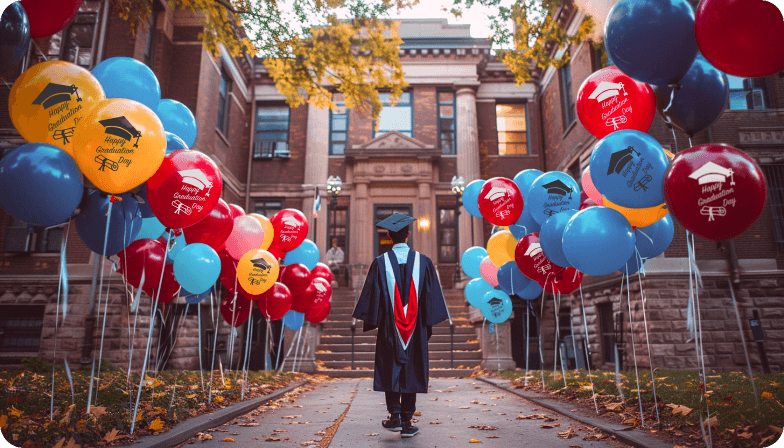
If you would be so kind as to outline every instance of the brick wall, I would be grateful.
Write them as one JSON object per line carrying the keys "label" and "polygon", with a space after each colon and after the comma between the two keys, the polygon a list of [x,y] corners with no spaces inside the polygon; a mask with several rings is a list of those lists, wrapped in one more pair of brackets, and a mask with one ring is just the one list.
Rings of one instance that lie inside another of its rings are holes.
{"label": "brick wall", "polygon": [[265,191],[276,190],[278,186],[285,185],[290,186],[294,185],[298,186],[303,185],[306,155],[307,134],[308,105],[304,104],[290,110],[289,127],[289,150],[292,156],[287,159],[276,158],[253,161],[252,176],[252,184],[262,184]]}

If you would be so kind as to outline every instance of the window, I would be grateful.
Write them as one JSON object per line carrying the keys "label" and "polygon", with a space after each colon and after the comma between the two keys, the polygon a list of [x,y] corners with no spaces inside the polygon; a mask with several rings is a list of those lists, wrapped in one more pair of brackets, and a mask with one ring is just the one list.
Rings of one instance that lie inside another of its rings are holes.
{"label": "window", "polygon": [[769,93],[768,78],[742,78],[730,75],[727,75],[729,83],[729,109],[734,110],[746,110],[769,109],[773,108]]}
{"label": "window", "polygon": [[563,110],[564,126],[564,132],[575,120],[575,101],[572,92],[572,79],[570,62],[567,62],[560,70],[560,77],[561,97]]}
{"label": "window", "polygon": [[613,311],[611,302],[596,304],[597,313],[599,318],[599,323],[601,334],[602,352],[603,362],[615,364],[615,356],[614,349],[616,341],[614,327],[615,327]]}
{"label": "window", "polygon": [[0,352],[38,352],[39,348],[45,307],[34,305],[9,305],[0,307]]}
{"label": "window", "polygon": [[63,53],[61,59],[72,62],[87,69],[91,68],[92,60],[92,55],[93,37],[95,33],[97,18],[97,12],[80,12],[63,33],[64,38]]}
{"label": "window", "polygon": [[348,233],[348,223],[349,211],[347,206],[337,204],[334,209],[327,214],[328,232],[328,247],[332,248],[332,239],[337,238],[337,246],[343,250],[344,254],[344,259],[343,264],[348,263],[349,250],[347,245],[348,241],[347,237]]}
{"label": "window", "polygon": [[157,10],[160,4],[159,2],[153,2],[153,6],[147,25],[146,23],[147,31],[147,35],[145,45],[144,61],[147,66],[154,70],[154,60],[157,29],[157,18],[158,12]]}
{"label": "window", "polygon": [[268,106],[263,107],[259,106],[256,112],[256,130],[254,148],[254,159],[262,159],[276,157],[287,158],[291,156],[288,148],[289,128],[289,115],[290,109],[286,106]]}
{"label": "window", "polygon": [[222,132],[224,136],[228,136],[228,124],[230,104],[229,103],[229,94],[231,90],[231,80],[225,70],[221,69],[221,76],[219,90],[218,118],[217,123],[217,128]]}
{"label": "window", "polygon": [[496,104],[496,116],[498,136],[498,149],[499,155],[528,154],[527,139],[526,104]]}
{"label": "window", "polygon": [[348,138],[349,112],[345,105],[344,97],[342,93],[335,93],[333,96],[333,101],[338,106],[338,110],[330,111],[330,138],[329,155],[343,155],[347,145]]}
{"label": "window", "polygon": [[255,202],[254,207],[254,212],[262,215],[266,217],[271,219],[274,215],[284,208],[283,205],[284,200],[276,199],[270,200],[260,200]]}
{"label": "window", "polygon": [[438,248],[439,246],[438,259],[438,263],[457,263],[457,243],[458,239],[457,234],[458,225],[457,216],[457,209],[453,208],[439,208],[438,213]]}
{"label": "window", "polygon": [[769,192],[770,206],[774,225],[776,242],[780,244],[784,244],[784,164],[767,164],[761,166],[767,182]]}
{"label": "window", "polygon": [[455,133],[455,121],[456,117],[455,96],[453,92],[438,92],[439,136],[439,144],[443,154],[456,154]]}
{"label": "window", "polygon": [[6,230],[4,245],[4,252],[27,252],[50,253],[56,253],[60,252],[63,235],[63,228],[60,226],[55,226],[48,228],[36,227],[32,227],[27,224],[12,217],[10,222]]}
{"label": "window", "polygon": [[392,107],[389,93],[380,93],[379,96],[383,106],[378,121],[374,123],[374,129],[377,124],[378,130],[374,132],[374,137],[376,137],[390,131],[397,131],[409,137],[413,137],[413,112],[410,92],[403,92],[396,105]]}
{"label": "window", "polygon": [[591,61],[592,71],[595,72],[607,66],[607,61],[608,57],[603,42],[591,42]]}

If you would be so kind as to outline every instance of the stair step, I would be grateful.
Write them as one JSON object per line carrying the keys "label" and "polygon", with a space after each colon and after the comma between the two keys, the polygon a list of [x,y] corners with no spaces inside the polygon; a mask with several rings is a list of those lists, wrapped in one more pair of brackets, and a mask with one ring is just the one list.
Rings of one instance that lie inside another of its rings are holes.
{"label": "stair step", "polygon": [[[348,370],[326,369],[321,369],[315,373],[322,375],[326,375],[333,378],[373,378],[374,374],[374,370]],[[469,377],[477,370],[471,369],[433,369],[431,368],[429,372],[429,378],[462,378]]]}
{"label": "stair step", "polygon": [[[319,347],[324,347],[333,344],[342,344],[351,345],[351,337],[346,335],[338,335],[326,337],[322,334]],[[354,339],[354,343],[359,344],[375,344],[376,338],[375,332],[367,334],[357,334]],[[450,334],[434,334],[429,341],[429,343],[450,343]],[[476,335],[465,335],[459,336],[456,334],[454,338],[455,344],[462,343],[466,343],[470,340],[476,340]]]}
{"label": "stair step", "polygon": [[[350,355],[352,348],[352,344],[326,344],[322,342],[317,348],[317,351],[329,351],[333,353],[347,353]],[[454,350],[459,350],[480,351],[480,345],[478,342],[472,343],[458,343],[457,340],[454,344]],[[451,347],[450,343],[433,342],[432,338],[428,345],[430,351],[449,351]],[[355,344],[355,350],[357,353],[364,352],[375,352],[375,338],[372,343]]]}
{"label": "stair step", "polygon": [[[318,364],[323,364],[324,367],[328,369],[341,370],[352,365],[351,364],[350,360],[348,361],[322,361]],[[441,368],[448,369],[452,368],[450,360],[439,360],[429,359],[429,368],[431,369]],[[458,361],[456,358],[454,362],[454,367],[458,367],[461,365],[465,368],[473,368],[479,366],[481,362],[481,357],[476,360]],[[374,369],[374,361],[372,360],[364,361],[356,360],[354,364],[355,368],[360,369],[364,367],[370,370]]]}
{"label": "stair step", "polygon": [[[350,325],[341,324],[334,326],[325,326],[322,332],[322,338],[325,336],[350,336],[351,332]],[[455,336],[462,335],[468,335],[475,337],[476,333],[475,328],[468,326],[455,326]],[[447,325],[438,325],[433,328],[433,335],[450,335],[450,327]],[[358,324],[356,332],[356,336],[363,334],[362,327]]]}
{"label": "stair step", "polygon": [[[482,355],[481,351],[455,351],[454,354],[455,363],[459,361],[463,364],[473,362],[481,363]],[[342,352],[340,353],[316,353],[315,358],[325,362],[338,361],[342,361],[351,362],[351,352]],[[452,352],[448,351],[428,351],[430,362],[437,361],[450,361]],[[355,361],[373,361],[375,358],[375,352],[356,352],[354,356]]]}

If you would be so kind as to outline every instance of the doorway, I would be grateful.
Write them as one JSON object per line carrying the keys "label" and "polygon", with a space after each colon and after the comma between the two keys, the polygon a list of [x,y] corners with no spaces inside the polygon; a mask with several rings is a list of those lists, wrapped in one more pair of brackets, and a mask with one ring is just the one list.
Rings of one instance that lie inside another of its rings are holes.
{"label": "doorway", "polygon": [[[399,213],[412,216],[412,204],[374,204],[374,227],[375,231],[374,240],[374,256],[382,255],[391,249],[393,245],[387,234],[387,230],[375,226],[378,223],[395,213]],[[408,244],[413,250],[413,231],[408,240]]]}

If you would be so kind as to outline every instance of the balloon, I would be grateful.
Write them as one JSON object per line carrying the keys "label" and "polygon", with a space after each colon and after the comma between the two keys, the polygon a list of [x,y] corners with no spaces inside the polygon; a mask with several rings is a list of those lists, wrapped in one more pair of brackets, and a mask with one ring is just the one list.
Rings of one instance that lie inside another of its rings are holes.
{"label": "balloon", "polygon": [[[158,299],[160,303],[167,303],[172,301],[177,295],[180,288],[174,277],[172,265],[165,263],[166,249],[164,244],[156,240],[145,239],[132,242],[128,247],[118,254],[119,260],[118,272],[124,275],[128,283],[137,288],[141,288],[150,298],[154,300],[157,292],[159,283],[161,284],[161,292]],[[163,267],[163,278],[161,282],[161,271]],[[144,284],[140,282],[144,274]]]}
{"label": "balloon", "polygon": [[26,70],[13,84],[9,98],[9,113],[14,126],[28,142],[44,142],[62,149],[73,156],[73,144],[78,131],[77,126],[94,108],[106,98],[102,87],[89,71],[77,65],[68,62],[52,60],[39,63]]}
{"label": "balloon", "polygon": [[288,328],[292,330],[296,331],[300,329],[304,323],[304,314],[296,311],[292,309],[287,313],[283,317],[283,325]]}
{"label": "balloon", "polygon": [[232,230],[224,244],[226,251],[232,258],[237,259],[250,250],[259,248],[264,238],[263,230],[261,225],[255,218],[248,216],[242,216],[235,219]]}
{"label": "balloon", "polygon": [[534,220],[530,212],[532,207],[525,207],[517,223],[509,226],[509,230],[517,240],[530,233],[538,232],[542,226]]}
{"label": "balloon", "polygon": [[672,217],[668,215],[646,227],[639,227],[635,229],[636,243],[636,247],[640,257],[644,259],[655,258],[664,252],[670,245],[673,239],[674,233],[674,227]]}
{"label": "balloon", "polygon": [[245,215],[245,212],[243,208],[238,205],[234,204],[229,204],[232,214],[233,218],[237,218],[237,217]]}
{"label": "balloon", "polygon": [[307,235],[308,231],[308,223],[306,217],[301,211],[293,209],[284,209],[275,214],[270,220],[275,234],[273,242],[276,246],[285,252],[291,251],[300,245]]}
{"label": "balloon", "polygon": [[81,174],[76,163],[70,155],[52,146],[41,143],[28,143],[12,150],[0,160],[0,205],[12,216],[21,221],[35,225],[46,226],[60,224],[73,215],[82,199],[84,191]]}
{"label": "balloon", "polygon": [[179,296],[184,298],[187,304],[192,304],[197,305],[201,303],[205,298],[209,297],[212,292],[211,288],[207,290],[200,294],[191,293],[184,288],[181,288],[180,291]]}
{"label": "balloon", "polygon": [[[73,155],[82,172],[100,190],[114,194],[126,192],[142,184],[156,173],[165,155],[165,137],[161,123],[153,111],[142,104],[127,99],[108,99],[98,103],[79,123],[74,131],[73,146]],[[147,184],[148,199],[153,199],[154,195],[151,190],[151,186]],[[166,224],[162,217],[158,216],[162,223]]]}
{"label": "balloon", "polygon": [[243,289],[251,294],[257,295],[266,291],[277,281],[280,269],[278,261],[269,252],[259,249],[249,251],[242,256],[238,262],[237,267],[237,277],[238,283]]}
{"label": "balloon", "polygon": [[579,188],[575,180],[571,178],[567,173],[552,171],[539,176],[533,183],[526,199],[526,208],[530,209],[530,213],[535,222],[541,225],[551,216],[557,213],[567,210],[575,210],[579,208],[580,204]]}
{"label": "balloon", "polygon": [[489,256],[486,256],[480,264],[480,273],[482,278],[487,281],[490,285],[494,287],[498,286],[497,272],[499,268],[492,262]]}
{"label": "balloon", "polygon": [[487,252],[494,265],[499,266],[499,267],[508,262],[514,260],[514,253],[517,243],[517,241],[510,230],[504,230],[498,232],[490,237],[487,246]]}
{"label": "balloon", "polygon": [[665,216],[669,214],[666,204],[661,204],[657,206],[645,208],[632,208],[622,207],[605,198],[603,201],[604,206],[614,209],[623,215],[633,227],[645,227],[661,219]]}
{"label": "balloon", "polygon": [[320,277],[325,279],[331,284],[334,279],[331,271],[327,265],[323,263],[319,262],[311,271],[311,276],[314,278]]}
{"label": "balloon", "polygon": [[167,155],[177,150],[184,149],[190,149],[181,138],[174,134],[170,132],[165,131],[166,139],[166,153]]}
{"label": "balloon", "polygon": [[597,206],[580,211],[572,217],[565,227],[563,234],[563,249],[567,259],[577,270],[589,275],[599,276],[609,274],[621,268],[626,262],[634,251],[635,237],[627,220],[618,212],[609,208]]}
{"label": "balloon", "polygon": [[599,191],[596,188],[592,181],[590,172],[590,168],[585,170],[582,176],[581,181],[583,188],[583,190],[592,201],[596,205],[603,206],[603,197]]}
{"label": "balloon", "polygon": [[150,218],[155,216],[150,207],[149,202],[147,198],[146,185],[144,184],[139,187],[138,192],[134,194],[135,199],[138,201],[140,210],[143,218]]}
{"label": "balloon", "polygon": [[311,274],[307,267],[301,264],[295,263],[296,264],[287,265],[280,271],[280,282],[286,285],[291,292],[293,298],[305,292],[312,280]]}
{"label": "balloon", "polygon": [[563,232],[568,222],[578,211],[576,210],[568,210],[561,213],[555,214],[542,224],[539,236],[541,247],[546,257],[554,264],[561,267],[566,267],[571,266],[564,254],[562,243]]}
{"label": "balloon", "polygon": [[645,260],[640,258],[637,252],[634,252],[628,261],[619,270],[620,274],[625,274],[630,276],[638,272],[643,266]]}
{"label": "balloon", "polygon": [[231,211],[228,204],[224,200],[220,199],[212,209],[203,219],[196,223],[183,229],[184,236],[188,243],[204,243],[216,250],[220,249],[232,232],[234,225],[234,220],[231,215]]}
{"label": "balloon", "polygon": [[589,207],[596,206],[598,205],[595,202],[589,198],[587,199],[586,199],[582,202],[579,210],[582,210]]}
{"label": "balloon", "polygon": [[263,294],[262,298],[259,302],[259,308],[262,314],[271,320],[277,320],[282,318],[290,310],[292,302],[292,295],[288,288],[282,283],[276,282],[268,291]]}
{"label": "balloon", "polygon": [[240,327],[249,317],[252,310],[252,302],[238,294],[235,294],[223,300],[220,307],[220,311],[225,321],[234,327]]}
{"label": "balloon", "polygon": [[508,261],[499,268],[497,275],[500,289],[506,293],[511,295],[513,294],[520,295],[529,285],[532,281],[521,272],[514,261]]}
{"label": "balloon", "polygon": [[[223,179],[220,170],[210,157],[198,151],[188,150],[180,150],[167,155],[164,159],[159,168],[147,182],[147,189],[150,206],[155,214],[164,225],[171,228],[186,228],[200,221],[210,214],[217,204],[222,192]],[[238,258],[241,255],[231,254]]]}
{"label": "balloon", "polygon": [[760,216],[767,197],[767,188],[765,178],[754,160],[743,152],[728,145],[700,145],[688,149],[678,154],[673,161],[665,177],[665,197],[671,213],[688,230],[698,236],[715,241],[732,239],[747,230]]}
{"label": "balloon", "polygon": [[482,215],[479,209],[478,202],[480,191],[486,181],[478,179],[469,183],[465,188],[462,195],[462,203],[467,212],[472,216],[482,218]]}
{"label": "balloon", "polygon": [[315,243],[308,239],[305,239],[298,247],[286,254],[284,261],[285,265],[299,263],[305,265],[310,270],[316,267],[316,266],[319,261],[320,255],[319,250]]}
{"label": "balloon", "polygon": [[656,108],[665,120],[691,137],[713,124],[724,112],[729,96],[729,86],[727,76],[712,66],[702,55],[698,54],[687,74],[679,81],[680,89],[674,89],[666,85],[655,86]]}
{"label": "balloon", "polygon": [[554,294],[558,293],[565,294],[570,294],[579,288],[581,281],[583,277],[583,273],[579,272],[573,267],[567,267],[554,276],[549,278],[546,282],[540,285],[548,292]]}
{"label": "balloon", "polygon": [[528,169],[519,172],[514,176],[513,181],[518,187],[522,197],[524,198],[528,193],[533,182],[536,178],[543,174],[543,172],[539,170],[535,169]]}
{"label": "balloon", "polygon": [[140,61],[127,57],[112,57],[102,61],[90,71],[101,84],[106,94],[106,98],[121,98],[133,100],[143,104],[155,114],[161,98],[161,91],[159,82],[153,71],[146,65]]}
{"label": "balloon", "polygon": [[687,0],[620,0],[613,7],[608,14],[604,30],[604,42],[609,57],[620,70],[638,81],[656,85],[676,84],[688,71],[697,54],[694,25],[694,13]]}
{"label": "balloon", "polygon": [[483,298],[484,303],[480,309],[484,317],[491,323],[498,324],[505,322],[511,315],[513,310],[513,305],[509,296],[505,292],[495,289],[485,294]]}
{"label": "balloon", "polygon": [[195,117],[188,107],[178,101],[170,99],[161,99],[157,106],[156,113],[161,120],[166,131],[174,134],[184,142],[187,148],[193,147],[197,136],[197,126]]}
{"label": "balloon", "polygon": [[248,215],[258,220],[261,224],[263,228],[264,234],[264,239],[261,244],[259,248],[267,250],[271,245],[273,241],[275,236],[275,232],[273,227],[269,219],[262,215],[256,213],[252,213]]}
{"label": "balloon", "polygon": [[485,280],[481,278],[475,278],[467,283],[464,292],[466,299],[470,305],[480,309],[483,303],[482,300],[485,294],[493,290],[493,287]]}
{"label": "balloon", "polygon": [[474,246],[467,249],[463,254],[460,262],[463,270],[466,275],[471,278],[477,278],[481,276],[480,265],[483,259],[489,255],[484,248],[478,246]]}
{"label": "balloon", "polygon": [[656,113],[656,99],[650,85],[635,80],[622,72],[616,66],[610,66],[597,71],[584,80],[578,92],[576,103],[576,109],[578,117],[585,128],[596,137],[600,139],[615,131],[623,129],[632,129],[644,132],[648,132]]}
{"label": "balloon", "polygon": [[175,277],[180,285],[189,291],[199,294],[209,290],[215,283],[218,280],[221,269],[221,263],[218,255],[213,248],[205,244],[199,243],[187,244],[175,259],[173,268]]}
{"label": "balloon", "polygon": [[304,313],[314,306],[320,306],[324,301],[329,302],[332,292],[331,286],[324,278],[318,278],[313,280],[303,292],[297,295],[293,296],[291,309],[300,312]]}
{"label": "balloon", "polygon": [[705,0],[700,2],[695,15],[695,38],[701,52],[712,65],[723,72],[740,77],[765,77],[784,69],[784,22],[782,16],[781,3],[777,8],[775,2],[755,0],[740,3],[727,0]]}
{"label": "balloon", "polygon": [[528,286],[522,292],[517,295],[524,300],[534,300],[542,296],[543,292],[543,288],[535,281],[531,281]]}
{"label": "balloon", "polygon": [[152,217],[150,218],[143,218],[141,221],[141,226],[135,240],[146,239],[151,239],[155,240],[161,237],[165,231],[165,227],[159,222],[157,218]]}
{"label": "balloon", "polygon": [[314,288],[316,292],[314,300],[310,308],[320,308],[324,306],[331,301],[332,294],[333,290],[330,282],[323,278],[319,277],[314,277],[311,284]]}
{"label": "balloon", "polygon": [[30,41],[30,26],[26,12],[20,3],[15,2],[7,6],[0,17],[0,75],[18,63],[27,51]]}
{"label": "balloon", "polygon": [[[108,236],[106,232],[107,222],[107,215],[111,199],[108,195],[98,190],[94,190],[86,196],[82,204],[80,214],[76,217],[75,222],[77,233],[86,246],[95,253],[108,256],[116,254],[132,243],[140,231],[142,223],[142,218],[135,200],[128,195],[122,195],[122,201],[116,201],[112,205]],[[106,245],[104,253],[104,243]]]}
{"label": "balloon", "polygon": [[539,233],[532,233],[522,238],[517,245],[515,253],[515,261],[519,270],[527,277],[538,282],[542,282],[562,268],[555,265],[547,258],[542,249],[539,238]]}
{"label": "balloon", "polygon": [[590,175],[595,186],[606,198],[623,207],[644,208],[656,206],[663,203],[663,177],[668,165],[667,157],[659,143],[650,135],[634,130],[623,130],[612,133],[598,142],[594,148],[590,160]]}
{"label": "balloon", "polygon": [[331,303],[327,302],[325,305],[317,309],[312,309],[305,313],[305,319],[309,321],[310,323],[315,324],[319,323],[323,321],[328,317],[331,310]]}
{"label": "balloon", "polygon": [[238,284],[237,273],[237,260],[233,259],[225,250],[225,248],[222,248],[217,251],[221,262],[221,271],[219,277],[221,282],[229,291],[235,291]]}
{"label": "balloon", "polygon": [[82,4],[82,0],[21,0],[20,2],[27,13],[30,23],[30,34],[32,38],[39,38],[53,35],[63,29],[67,25],[72,22]]}
{"label": "balloon", "polygon": [[499,226],[504,226],[516,223],[522,213],[524,201],[519,189],[515,183],[508,179],[500,177],[496,177],[486,181],[479,192],[478,205],[482,215],[489,223]]}

